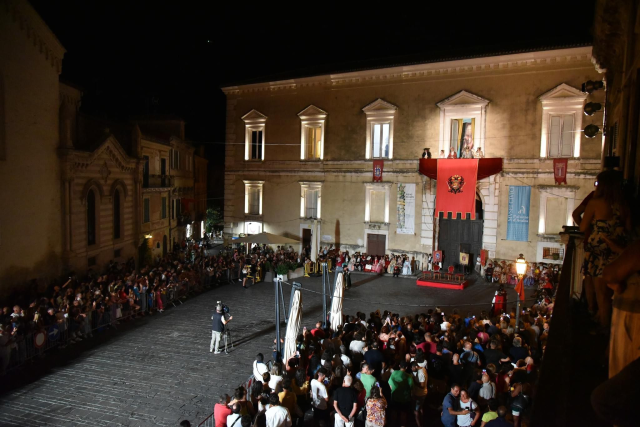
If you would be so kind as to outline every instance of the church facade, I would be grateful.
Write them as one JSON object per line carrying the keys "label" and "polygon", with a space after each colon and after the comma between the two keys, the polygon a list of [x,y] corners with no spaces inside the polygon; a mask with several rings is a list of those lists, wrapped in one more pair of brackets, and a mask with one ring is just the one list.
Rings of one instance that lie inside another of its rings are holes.
{"label": "church facade", "polygon": [[[564,225],[572,225],[571,212],[594,187],[594,180],[601,167],[602,137],[587,138],[582,131],[587,124],[602,122],[602,115],[586,116],[583,112],[584,103],[601,101],[602,93],[585,94],[579,89],[584,81],[601,79],[591,60],[591,46],[411,65],[226,87],[227,113],[224,219],[226,232],[233,235],[250,234],[266,231],[300,239],[302,246],[333,247],[376,255],[405,253],[423,262],[432,251],[473,240],[477,246],[488,251],[491,258],[513,260],[521,252],[530,261],[561,263],[564,251],[558,235]],[[445,233],[444,222],[435,213],[436,181],[418,172],[423,148],[429,148],[433,158],[450,155],[461,156],[464,143],[485,157],[502,159],[502,171],[476,182],[476,226],[468,227],[467,219],[451,217]],[[528,187],[530,195],[524,237],[508,240],[509,212],[510,187]],[[566,160],[566,184],[555,184],[554,159]]]}

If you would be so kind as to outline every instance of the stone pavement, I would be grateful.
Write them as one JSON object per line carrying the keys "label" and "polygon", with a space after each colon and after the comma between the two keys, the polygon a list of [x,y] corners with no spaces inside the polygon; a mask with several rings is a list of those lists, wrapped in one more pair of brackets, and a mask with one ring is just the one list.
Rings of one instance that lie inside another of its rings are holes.
{"label": "stone pavement", "polygon": [[[274,283],[260,283],[245,291],[237,281],[202,294],[160,314],[139,319],[107,336],[84,341],[41,362],[55,365],[41,373],[37,373],[14,389],[0,396],[0,426],[177,426],[180,420],[187,419],[196,425],[211,413],[220,393],[230,393],[249,377],[255,354],[262,352],[269,360],[274,340]],[[463,291],[425,288],[415,286],[415,280],[352,273],[353,288],[345,292],[344,312],[348,314],[387,309],[402,315],[425,312],[428,307],[441,306],[445,313],[458,306],[461,314],[488,309],[496,286],[479,281]],[[211,322],[210,317],[217,300],[221,300],[229,306],[234,319],[230,324],[235,345],[229,355],[214,355],[209,352]],[[322,314],[321,278],[295,279],[302,284],[303,324],[311,328]],[[517,293],[509,290],[510,306],[516,301]],[[284,284],[285,300],[288,305],[290,288]]]}

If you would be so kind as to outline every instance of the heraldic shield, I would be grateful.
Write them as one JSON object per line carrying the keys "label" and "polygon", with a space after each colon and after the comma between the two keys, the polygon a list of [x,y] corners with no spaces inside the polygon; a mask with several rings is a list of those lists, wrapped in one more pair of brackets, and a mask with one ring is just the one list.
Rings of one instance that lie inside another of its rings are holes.
{"label": "heraldic shield", "polygon": [[454,220],[459,212],[464,220],[468,212],[471,216],[471,219],[475,219],[475,209],[476,185],[478,169],[478,159],[438,159],[437,167],[438,178],[443,177],[437,180],[436,205],[436,214],[438,217],[441,211],[446,218],[450,212]]}

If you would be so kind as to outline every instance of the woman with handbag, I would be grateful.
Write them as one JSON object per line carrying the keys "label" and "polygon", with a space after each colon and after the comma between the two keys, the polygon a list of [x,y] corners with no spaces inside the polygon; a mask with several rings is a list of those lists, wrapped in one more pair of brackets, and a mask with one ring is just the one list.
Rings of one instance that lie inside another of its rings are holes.
{"label": "woman with handbag", "polygon": [[[371,388],[370,397],[366,400],[365,409],[366,420],[365,427],[383,427],[385,424],[387,402],[383,395],[379,386],[375,386]],[[361,411],[356,418],[361,419]]]}
{"label": "woman with handbag", "polygon": [[460,390],[460,410],[462,411],[466,409],[470,412],[464,415],[457,415],[457,422],[458,426],[464,427],[469,426],[474,426],[478,425],[480,414],[477,403],[473,401],[466,390]]}

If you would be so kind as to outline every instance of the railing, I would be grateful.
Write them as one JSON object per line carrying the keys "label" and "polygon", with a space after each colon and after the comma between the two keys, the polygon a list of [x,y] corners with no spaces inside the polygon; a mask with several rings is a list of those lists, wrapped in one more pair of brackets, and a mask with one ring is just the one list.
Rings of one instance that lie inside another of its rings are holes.
{"label": "railing", "polygon": [[158,188],[168,188],[172,186],[172,181],[170,176],[166,175],[150,175],[143,177],[143,189]]}
{"label": "railing", "polygon": [[[561,233],[563,241],[566,245],[565,257],[554,303],[552,322],[537,387],[533,401],[530,426],[565,426],[572,425],[575,415],[571,410],[570,400],[575,391],[575,384],[572,378],[572,365],[576,362],[573,358],[576,347],[584,344],[575,341],[572,313],[572,296],[581,294],[582,280],[582,274],[581,269],[584,257],[584,251],[582,247],[583,235],[577,231]],[[590,406],[588,401],[583,405]],[[581,373],[586,377],[589,373]]]}

